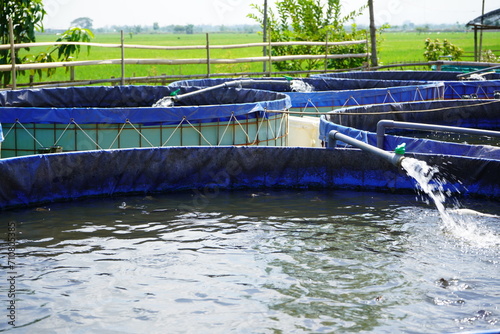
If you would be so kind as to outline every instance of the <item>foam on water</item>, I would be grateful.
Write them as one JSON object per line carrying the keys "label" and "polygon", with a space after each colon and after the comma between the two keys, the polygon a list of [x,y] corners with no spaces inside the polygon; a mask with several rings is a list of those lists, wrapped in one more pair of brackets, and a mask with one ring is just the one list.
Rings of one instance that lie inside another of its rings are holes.
{"label": "foam on water", "polygon": [[314,87],[311,85],[301,80],[292,80],[290,85],[292,90],[292,91],[299,92],[309,93],[314,91]]}
{"label": "foam on water", "polygon": [[[445,179],[435,177],[439,170],[436,166],[430,166],[424,161],[407,157],[401,161],[401,165],[408,175],[417,181],[418,188],[430,197],[438,210],[442,221],[442,229],[446,232],[451,234],[460,240],[476,247],[486,248],[491,247],[500,246],[500,237],[481,224],[483,220],[500,218],[494,215],[483,214],[474,210],[454,208],[446,208],[445,204],[448,193],[443,189],[447,182]],[[477,219],[480,217],[484,219]]]}

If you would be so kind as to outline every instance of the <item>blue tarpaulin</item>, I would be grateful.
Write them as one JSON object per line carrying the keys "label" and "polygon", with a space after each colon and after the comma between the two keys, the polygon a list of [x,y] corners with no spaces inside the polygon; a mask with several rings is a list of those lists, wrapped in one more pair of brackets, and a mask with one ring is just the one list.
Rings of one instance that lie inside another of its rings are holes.
{"label": "blue tarpaulin", "polygon": [[213,79],[203,79],[179,81],[173,83],[168,87],[211,87],[227,83],[248,82],[243,87],[284,93],[291,98],[292,108],[316,107],[340,107],[348,105],[362,105],[378,103],[429,100],[441,98],[443,94],[444,85],[438,82],[426,83],[414,80],[355,80],[320,78],[298,78],[293,80],[311,86],[313,91],[294,91],[291,85],[292,81],[282,78],[257,78],[229,79],[215,78]]}
{"label": "blue tarpaulin", "polygon": [[463,74],[463,72],[435,71],[356,71],[352,72],[345,72],[321,74],[313,75],[314,78],[339,78],[355,80],[400,80],[404,82],[410,80],[426,82],[443,82],[444,86],[444,99],[475,98],[483,99],[488,98],[494,98],[497,91],[500,91],[500,73],[493,73],[484,75],[484,80],[462,80],[456,76]]}
{"label": "blue tarpaulin", "polygon": [[[421,102],[394,104],[338,109],[336,113],[331,113],[322,117],[320,121],[320,139],[327,143],[329,131],[335,130],[371,145],[377,146],[376,127],[379,120],[388,120],[476,128],[494,130],[500,129],[500,100],[448,100],[444,101]],[[423,138],[415,138],[397,135],[386,135],[383,149],[392,151],[400,144],[405,143],[407,152],[429,153],[459,156],[480,157],[491,159],[500,160],[500,147],[488,145],[474,145],[463,143],[455,143]]]}
{"label": "blue tarpaulin", "polygon": [[[192,191],[194,201],[212,196],[222,189],[351,189],[393,192],[415,192],[415,183],[406,173],[380,158],[356,149],[342,149],[330,150],[319,148],[278,147],[175,147],[108,150],[62,153],[0,159],[0,209],[78,199],[88,197],[130,194],[149,194],[161,192]],[[411,156],[439,166],[441,173],[451,173],[456,177],[449,185],[451,192],[458,192],[463,196],[500,198],[499,161],[441,155],[411,154]]]}
{"label": "blue tarpaulin", "polygon": [[[437,81],[461,81],[457,76],[465,73],[457,71],[455,72],[447,71],[409,71],[363,71],[341,72],[321,74],[315,74],[311,76],[314,78],[342,78],[347,79],[370,80],[390,80],[413,81],[422,81],[426,82]],[[485,79],[492,80],[500,80],[500,74],[496,73],[493,73],[485,75]]]}
{"label": "blue tarpaulin", "polygon": [[[187,97],[175,103],[173,107],[151,107],[155,102],[174,92],[178,88],[161,86],[119,86],[105,87],[79,87],[17,90],[0,92],[0,123],[56,123],[69,124],[73,119],[76,123],[83,124],[123,123],[127,120],[135,124],[166,123],[178,123],[184,119],[208,122],[215,120],[227,119],[232,115],[237,117],[244,115],[250,117],[254,114],[261,117],[265,111],[284,110],[290,107],[290,98],[282,93],[245,89],[227,88],[222,95],[211,92],[207,92]],[[179,95],[198,90],[197,88],[180,87]]]}

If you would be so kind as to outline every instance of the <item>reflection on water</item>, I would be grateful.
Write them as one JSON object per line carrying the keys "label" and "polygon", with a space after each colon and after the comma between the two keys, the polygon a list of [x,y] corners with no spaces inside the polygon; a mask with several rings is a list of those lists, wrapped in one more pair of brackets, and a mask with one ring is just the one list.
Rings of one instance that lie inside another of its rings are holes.
{"label": "reflection on water", "polygon": [[[415,201],[415,197],[370,193],[331,191],[257,192],[242,191],[218,194],[203,202],[191,212],[182,208],[192,207],[193,196],[189,193],[148,197],[132,197],[50,205],[46,208],[1,212],[0,227],[15,221],[19,242],[17,249],[17,320],[18,330],[41,333],[89,332],[214,333],[285,333],[374,332],[439,333],[500,327],[498,304],[499,268],[500,264],[498,244],[484,246],[464,242],[442,229],[439,213],[433,206]],[[489,215],[474,216],[474,224],[498,239],[500,232],[498,202],[467,203],[467,207]],[[12,329],[6,321],[2,321],[0,330]],[[6,292],[2,291],[2,304],[7,305]],[[4,237],[1,245],[2,255],[6,249]]]}

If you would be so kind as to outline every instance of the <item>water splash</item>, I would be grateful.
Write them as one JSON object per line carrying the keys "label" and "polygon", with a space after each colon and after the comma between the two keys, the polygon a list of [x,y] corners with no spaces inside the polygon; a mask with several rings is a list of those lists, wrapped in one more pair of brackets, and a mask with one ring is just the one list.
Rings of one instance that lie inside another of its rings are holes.
{"label": "water splash", "polygon": [[477,218],[481,217],[489,219],[497,219],[500,217],[493,215],[483,214],[474,210],[453,208],[449,209],[445,208],[445,202],[450,193],[444,190],[444,186],[448,183],[445,179],[435,176],[440,170],[434,166],[430,166],[424,161],[407,157],[401,160],[401,166],[406,172],[411,177],[416,181],[419,189],[429,196],[434,203],[439,212],[441,218],[443,230],[453,235],[462,241],[477,247],[486,248],[500,246],[500,237],[480,224]]}
{"label": "water splash", "polygon": [[291,80],[290,85],[292,91],[297,92],[302,92],[307,93],[312,92],[314,91],[314,87],[311,85],[301,80]]}
{"label": "water splash", "polygon": [[166,108],[173,107],[174,105],[173,97],[171,96],[165,96],[152,105],[152,107],[161,107]]}
{"label": "water splash", "polygon": [[482,81],[486,81],[487,79],[483,77],[484,73],[483,75],[479,74],[472,74],[466,79],[471,80]]}

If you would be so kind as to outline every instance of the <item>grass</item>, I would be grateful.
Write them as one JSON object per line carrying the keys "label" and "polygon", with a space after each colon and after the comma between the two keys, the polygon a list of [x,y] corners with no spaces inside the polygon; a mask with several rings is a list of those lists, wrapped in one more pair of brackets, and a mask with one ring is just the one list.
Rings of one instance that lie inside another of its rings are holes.
{"label": "grass", "polygon": [[[440,33],[436,32],[421,34],[409,32],[405,33],[384,33],[382,36],[384,40],[378,52],[379,59],[382,64],[388,64],[418,61],[425,61],[423,54],[425,50],[424,47],[425,38],[429,38],[433,40],[438,39],[442,41],[446,39],[453,44],[462,48],[465,52],[465,56],[473,56],[474,48],[474,32],[452,32]],[[500,56],[500,35],[496,32],[485,32],[483,38],[483,49],[498,50],[497,56]],[[474,58],[466,57],[461,58],[465,61],[472,61]]]}
{"label": "grass", "polygon": [[[383,41],[379,48],[378,53],[380,64],[387,64],[420,61],[425,61],[423,56],[424,48],[424,39],[429,38],[442,40],[446,38],[452,43],[464,49],[469,55],[473,53],[474,45],[474,34],[470,32],[448,33],[382,33]],[[131,36],[125,35],[125,44],[163,45],[168,46],[195,45],[206,45],[206,34],[181,35],[169,34],[141,34]],[[126,77],[166,75],[185,75],[206,73],[206,65],[126,65]],[[169,51],[126,49],[125,58],[164,58],[168,59],[183,58],[206,58],[206,50]],[[121,76],[121,67],[117,65],[97,65],[93,66],[77,67],[75,71],[75,80],[83,80],[101,79]],[[210,34],[210,45],[253,43],[261,41],[261,36],[257,34],[227,34]],[[92,47],[88,55],[87,49],[83,47],[78,58],[80,60],[118,59],[122,57],[120,49]],[[237,58],[257,56],[262,54],[262,48],[241,48],[228,50],[211,50],[211,58]],[[247,64],[221,65],[212,65],[211,73],[254,72],[262,71],[262,63],[249,63]],[[493,32],[486,32],[484,36],[483,49],[500,50],[500,34]],[[120,44],[120,33],[112,34],[97,34],[93,42]],[[60,81],[69,80],[69,72],[59,68],[51,78],[43,77],[43,81]],[[38,42],[56,41],[57,35],[41,34],[37,38]],[[30,53],[37,53],[43,51],[48,51],[46,47],[31,48]],[[18,83],[25,83],[29,80],[28,75],[18,77]],[[463,58],[463,60],[473,60],[470,58]],[[35,81],[39,81],[39,77],[35,77]],[[496,54],[500,55],[500,51]]]}
{"label": "grass", "polygon": [[[206,45],[206,34],[188,35],[156,34],[133,35],[133,38],[125,34],[125,44],[156,45],[165,46]],[[184,75],[206,73],[206,65],[126,65],[126,77],[133,77],[165,75]],[[125,58],[135,58],[152,59],[157,58],[174,59],[206,58],[206,50],[186,50],[185,51],[125,49]],[[94,65],[96,66],[75,67],[75,80],[87,80],[117,77],[121,76],[121,65]],[[258,34],[210,34],[210,41],[211,45],[250,43],[262,41]],[[86,47],[82,48],[77,60],[121,59],[121,50],[117,48],[111,48],[91,47],[89,54]],[[255,56],[261,54],[261,48],[246,48],[242,49],[220,50],[211,50],[211,58],[234,58]],[[252,64],[218,65],[211,65],[211,72],[262,71],[262,64],[254,63]],[[98,34],[91,42],[99,43],[120,44],[120,34]],[[69,73],[63,69],[58,69],[54,75],[49,78],[43,77],[43,81],[61,81],[69,79]],[[47,42],[56,40],[58,36],[42,34],[37,37],[37,42]],[[30,53],[45,52],[52,48],[42,47],[31,48]],[[28,82],[28,75],[18,77],[18,82]],[[40,79],[36,76],[35,81]],[[23,54],[28,53],[23,50]]]}

